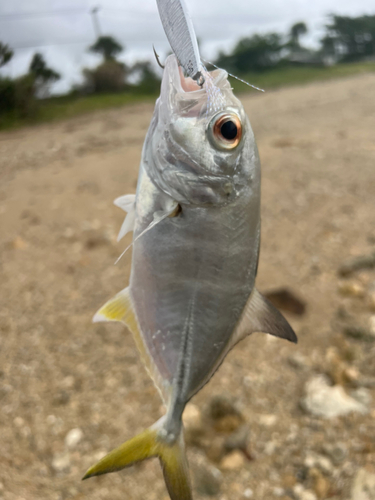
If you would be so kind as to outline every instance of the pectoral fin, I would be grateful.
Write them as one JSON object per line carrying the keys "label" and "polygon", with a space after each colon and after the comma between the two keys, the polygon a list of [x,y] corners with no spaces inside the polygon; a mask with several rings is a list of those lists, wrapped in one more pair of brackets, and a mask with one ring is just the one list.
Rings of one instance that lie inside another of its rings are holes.
{"label": "pectoral fin", "polygon": [[135,203],[136,195],[125,195],[120,197],[119,197],[114,200],[114,204],[126,212],[127,214],[121,228],[116,241],[119,241],[129,232],[133,231],[135,222]]}
{"label": "pectoral fin", "polygon": [[124,195],[119,197],[115,199],[113,203],[118,207],[125,211],[126,212],[133,210],[135,202],[136,196],[137,195],[131,194],[127,195]]}
{"label": "pectoral fin", "polygon": [[280,312],[264,297],[254,288],[253,292],[250,296],[235,330],[232,338],[231,347],[250,334],[256,332],[262,332],[297,343],[297,336],[289,324]]}

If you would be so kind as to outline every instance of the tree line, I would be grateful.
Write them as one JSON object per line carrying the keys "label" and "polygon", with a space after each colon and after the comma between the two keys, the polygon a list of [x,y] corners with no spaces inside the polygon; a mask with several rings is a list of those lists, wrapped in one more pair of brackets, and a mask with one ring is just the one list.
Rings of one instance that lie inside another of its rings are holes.
{"label": "tree line", "polygon": [[[340,16],[332,14],[327,25],[319,46],[316,50],[305,48],[300,39],[309,31],[305,22],[295,23],[286,34],[276,33],[257,34],[241,38],[230,52],[220,52],[215,62],[216,65],[238,75],[254,72],[268,71],[276,68],[294,64],[305,64],[328,65],[343,62],[352,62],[371,58],[375,60],[375,16],[368,15],[357,17]],[[160,81],[150,61],[139,61],[130,67],[117,59],[125,49],[113,36],[100,36],[88,50],[101,56],[101,62],[93,69],[83,69],[83,82],[71,92],[78,94],[85,94],[107,92],[121,92],[128,91],[149,94],[158,92]],[[25,75],[15,79],[0,77],[0,114],[13,111],[20,117],[30,116],[36,112],[39,98],[47,97],[51,87],[61,76],[58,72],[48,66],[42,54],[36,53],[31,60],[28,71]],[[0,42],[0,67],[6,65],[13,58],[13,51],[9,46]]]}
{"label": "tree line", "polygon": [[354,18],[346,16],[340,16],[332,14],[329,22],[325,27],[325,33],[317,50],[306,49],[301,43],[301,37],[309,31],[304,21],[294,24],[286,35],[278,33],[269,33],[262,35],[257,34],[240,39],[230,53],[220,53],[216,64],[234,72],[244,73],[268,70],[282,65],[303,64],[329,65],[344,62],[353,62],[375,57],[375,15],[371,16],[367,15]]}

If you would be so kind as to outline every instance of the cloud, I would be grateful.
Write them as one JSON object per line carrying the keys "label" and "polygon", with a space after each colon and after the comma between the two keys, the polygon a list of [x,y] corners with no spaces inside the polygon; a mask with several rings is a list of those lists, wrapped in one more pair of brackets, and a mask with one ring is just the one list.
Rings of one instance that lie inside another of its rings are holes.
{"label": "cloud", "polygon": [[[79,80],[82,66],[91,65],[96,61],[86,51],[87,47],[94,42],[95,35],[91,12],[93,4],[88,1],[46,0],[13,0],[0,6],[0,39],[15,48],[15,56],[11,64],[1,71],[15,75],[26,71],[33,53],[37,50],[44,54],[49,64],[64,75],[63,80],[57,83],[55,89],[65,91],[74,82]],[[203,42],[204,57],[213,58],[218,49],[225,50],[230,48],[239,37],[249,35],[255,32],[278,31],[285,31],[295,22],[302,20],[306,22],[311,30],[308,40],[312,44],[316,44],[328,13],[333,12],[346,15],[374,14],[373,0],[306,0],[263,0],[263,2],[252,2],[248,0],[185,0],[193,19],[197,34]],[[98,15],[102,33],[114,35],[127,49],[123,57],[125,61],[133,61],[137,58],[152,57],[152,43],[156,45],[161,54],[168,52],[168,45],[159,18],[155,0],[101,0]]]}

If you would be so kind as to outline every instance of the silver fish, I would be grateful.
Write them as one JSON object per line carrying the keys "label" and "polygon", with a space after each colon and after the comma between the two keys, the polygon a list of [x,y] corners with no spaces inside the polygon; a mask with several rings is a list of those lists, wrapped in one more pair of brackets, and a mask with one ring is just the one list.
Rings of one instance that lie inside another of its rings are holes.
{"label": "silver fish", "polygon": [[146,367],[160,392],[167,409],[165,416],[150,428],[110,453],[86,473],[85,478],[119,470],[141,460],[155,456],[159,457],[171,500],[188,500],[192,499],[183,439],[182,416],[185,405],[210,379],[232,347],[252,332],[264,332],[296,342],[295,334],[285,319],[254,287],[258,263],[260,236],[260,161],[252,129],[241,103],[233,94],[225,71],[220,69],[206,74],[203,89],[190,78],[184,77],[174,54],[166,60],[161,91],[144,145],[136,194],[118,198],[115,203],[128,212],[120,236],[133,229],[133,255],[129,286],[104,305],[95,316],[94,321],[122,321],[132,332]]}

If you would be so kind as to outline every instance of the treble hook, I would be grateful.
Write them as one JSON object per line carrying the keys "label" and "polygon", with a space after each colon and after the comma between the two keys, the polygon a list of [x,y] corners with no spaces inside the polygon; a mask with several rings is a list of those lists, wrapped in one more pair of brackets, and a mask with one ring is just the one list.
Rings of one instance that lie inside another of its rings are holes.
{"label": "treble hook", "polygon": [[165,68],[165,66],[161,64],[159,56],[156,51],[154,46],[153,44],[153,49],[156,60],[159,66],[163,69]]}

